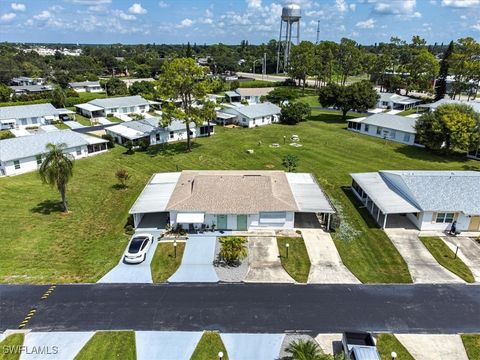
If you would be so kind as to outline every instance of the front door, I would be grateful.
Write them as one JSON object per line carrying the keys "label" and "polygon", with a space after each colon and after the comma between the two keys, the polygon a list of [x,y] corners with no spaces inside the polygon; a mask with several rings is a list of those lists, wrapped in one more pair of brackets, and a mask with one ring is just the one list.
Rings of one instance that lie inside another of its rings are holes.
{"label": "front door", "polygon": [[242,231],[247,231],[247,215],[237,215],[237,230]]}
{"label": "front door", "polygon": [[469,230],[470,231],[479,231],[480,229],[480,216],[472,216],[470,221]]}
{"label": "front door", "polygon": [[217,215],[217,229],[223,230],[227,229],[227,215],[225,215],[221,214],[223,215]]}

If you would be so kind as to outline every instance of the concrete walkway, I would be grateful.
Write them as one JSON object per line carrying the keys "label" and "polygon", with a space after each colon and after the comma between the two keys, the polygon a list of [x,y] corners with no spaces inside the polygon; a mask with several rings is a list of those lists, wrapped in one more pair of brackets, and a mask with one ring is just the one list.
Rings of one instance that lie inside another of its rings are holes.
{"label": "concrete walkway", "polygon": [[281,348],[284,336],[283,334],[246,334],[237,333],[233,334],[220,334],[222,340],[224,344],[230,360],[250,360],[254,359],[271,360],[275,360],[279,358]]}
{"label": "concrete walkway", "polygon": [[158,236],[154,236],[154,240],[147,254],[145,261],[139,264],[128,264],[123,261],[123,252],[119,264],[110,271],[97,282],[100,283],[153,283],[150,265],[158,245]]}
{"label": "concrete walkway", "polygon": [[73,360],[94,334],[94,332],[30,332],[25,335],[24,345],[29,352],[22,352],[19,360]]}
{"label": "concrete walkway", "polygon": [[215,255],[216,237],[211,235],[190,235],[188,240],[187,240],[181,264],[177,271],[167,280],[170,282],[218,282],[219,280],[213,265]]}
{"label": "concrete walkway", "polygon": [[308,280],[308,283],[361,283],[344,265],[330,234],[320,229],[301,229],[302,234],[311,263],[311,267]]}
{"label": "concrete walkway", "polygon": [[202,336],[202,332],[187,332],[165,331],[135,331],[136,349],[137,360],[189,360]]}
{"label": "concrete walkway", "polygon": [[424,245],[418,237],[418,231],[413,229],[397,228],[386,228],[385,232],[391,240],[406,262],[414,283],[463,283],[463,280],[452,273],[439,264]]}
{"label": "concrete walkway", "polygon": [[249,262],[250,266],[249,270],[245,278],[245,282],[284,283],[293,283],[294,281],[284,269],[281,263],[276,237],[248,237]]}
{"label": "concrete walkway", "polygon": [[473,238],[460,236],[458,237],[448,237],[442,236],[443,241],[448,245],[450,249],[454,252],[456,251],[456,244],[460,245],[460,248],[457,254],[460,259],[469,267],[471,271],[474,276],[476,282],[480,282],[480,244],[476,242]]}
{"label": "concrete walkway", "polygon": [[440,335],[418,334],[395,334],[396,337],[416,360],[437,360],[441,359],[462,360],[468,360],[468,358],[462,341],[460,335]]}
{"label": "concrete walkway", "polygon": [[324,353],[333,355],[339,353],[342,349],[342,333],[327,333],[323,334],[319,334],[315,337],[315,341],[317,342]]}

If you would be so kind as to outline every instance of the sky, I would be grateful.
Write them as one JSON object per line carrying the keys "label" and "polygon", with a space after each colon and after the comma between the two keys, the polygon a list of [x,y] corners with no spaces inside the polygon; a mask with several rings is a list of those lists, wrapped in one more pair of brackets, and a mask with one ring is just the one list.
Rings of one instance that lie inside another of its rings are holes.
{"label": "sky", "polygon": [[429,43],[449,41],[468,36],[480,40],[480,0],[208,0],[22,0],[14,1],[0,0],[0,41],[17,42],[88,43],[123,43],[134,44],[139,43],[176,44],[185,43],[210,44],[214,43],[237,44],[244,39],[255,45],[279,37],[281,7],[290,3],[297,3],[302,9],[300,34],[301,40],[315,41],[317,36],[317,25],[320,20],[320,40],[339,40],[343,37],[351,38],[362,44],[371,44],[388,41],[393,35],[409,41],[413,35],[420,35]]}

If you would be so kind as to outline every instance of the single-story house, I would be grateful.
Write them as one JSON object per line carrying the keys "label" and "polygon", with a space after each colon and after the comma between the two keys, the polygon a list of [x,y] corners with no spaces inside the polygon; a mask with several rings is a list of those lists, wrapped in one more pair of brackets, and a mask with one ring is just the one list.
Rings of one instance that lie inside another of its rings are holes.
{"label": "single-story house", "polygon": [[220,230],[288,229],[296,228],[300,219],[313,218],[318,224],[318,216],[323,217],[329,226],[330,215],[336,212],[312,174],[304,173],[286,173],[282,171],[261,171],[249,170],[227,171],[204,171],[190,170],[181,172],[154,174],[130,210],[136,228],[155,227],[162,226],[159,219],[164,219],[174,228],[180,225],[185,229],[192,231],[208,227]]}
{"label": "single-story house", "polygon": [[150,104],[158,104],[155,102],[147,100],[137,94],[136,96],[131,96],[96,99],[92,100],[87,103],[75,105],[77,113],[90,118],[105,117],[111,114],[114,115],[135,113],[140,114],[150,112]]}
{"label": "single-story house", "polygon": [[60,111],[57,109],[50,103],[38,104],[13,106],[0,107],[0,130],[7,129],[21,128],[44,125],[59,120]]}
{"label": "single-story house", "polygon": [[447,104],[461,104],[471,106],[474,110],[475,111],[480,113],[480,102],[476,101],[465,101],[448,99],[444,98],[432,103],[425,104],[419,105],[419,107],[426,108],[430,111],[432,111],[436,110],[439,106]]}
{"label": "single-story house", "polygon": [[41,78],[34,78],[22,76],[22,77],[11,78],[10,84],[14,86],[19,86],[38,85],[43,85],[45,81],[45,79]]}
{"label": "single-story house", "polygon": [[405,215],[419,230],[442,231],[449,229],[453,221],[457,221],[457,231],[480,231],[480,172],[470,171],[405,171],[385,171],[351,174],[352,180],[352,191],[384,229],[387,225],[389,216]]}
{"label": "single-story house", "polygon": [[[182,140],[187,139],[186,124],[178,120],[174,120],[167,126],[162,126],[159,118],[149,118],[141,120],[125,122],[120,124],[105,128],[106,133],[112,136],[117,143],[124,144],[128,141],[131,141],[135,144],[137,144],[144,139],[149,145],[153,145]],[[191,138],[200,137],[208,135],[208,125],[207,123],[197,128],[193,122],[190,125]],[[214,124],[210,124],[210,134],[214,134]]]}
{"label": "single-story house", "polygon": [[237,102],[246,101],[249,103],[260,103],[260,98],[269,94],[269,93],[275,89],[272,87],[267,87],[263,88],[239,88],[234,91],[226,91],[225,94],[226,97],[229,102]]}
{"label": "single-story house", "polygon": [[15,138],[0,140],[0,176],[11,175],[15,175],[37,170],[43,160],[43,156],[46,152],[46,145],[49,143],[57,144],[62,143],[66,144],[65,153],[69,153],[75,160],[107,151],[107,141],[106,140],[83,134],[77,133],[70,130],[61,130],[59,131],[43,132],[32,136]]}
{"label": "single-story house", "polygon": [[221,114],[227,114],[234,115],[234,118],[226,119],[231,123],[250,128],[279,122],[281,109],[278,105],[268,102],[263,103],[247,105],[233,105],[227,106],[217,113],[217,119],[227,116]]}
{"label": "single-story house", "polygon": [[77,92],[86,92],[95,93],[104,91],[99,82],[100,81],[84,81],[82,82],[75,82],[69,83],[69,87],[76,91]]}
{"label": "single-story house", "polygon": [[37,94],[46,92],[50,92],[53,90],[52,86],[48,85],[17,85],[15,86],[10,86],[13,92],[12,95],[34,94]]}
{"label": "single-story house", "polygon": [[416,133],[415,126],[416,122],[415,118],[401,116],[384,113],[378,113],[367,117],[355,118],[349,119],[347,129],[353,131],[364,134],[377,137],[388,140],[399,142],[404,144],[422,146],[416,143],[415,139]]}
{"label": "single-story house", "polygon": [[416,106],[421,103],[421,100],[416,99],[406,96],[399,95],[394,93],[389,93],[379,92],[380,98],[376,106],[377,108],[397,110],[405,110]]}

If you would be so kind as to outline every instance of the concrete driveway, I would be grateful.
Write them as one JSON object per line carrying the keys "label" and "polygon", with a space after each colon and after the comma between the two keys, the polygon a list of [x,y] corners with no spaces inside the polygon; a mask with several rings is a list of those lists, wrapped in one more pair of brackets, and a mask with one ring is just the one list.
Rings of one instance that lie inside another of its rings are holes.
{"label": "concrete driveway", "polygon": [[469,267],[471,271],[474,276],[476,282],[480,282],[480,244],[476,242],[473,238],[467,237],[445,237],[441,237],[453,252],[455,252],[457,243],[460,247],[458,254],[459,258]]}
{"label": "concrete driveway", "polygon": [[245,282],[285,283],[293,283],[294,281],[284,269],[280,260],[280,256],[277,244],[276,237],[248,237],[249,262],[250,266],[249,270],[245,278]]}
{"label": "concrete driveway", "polygon": [[301,229],[302,234],[311,263],[311,267],[308,280],[308,283],[360,283],[360,281],[346,268],[341,259],[336,247],[330,234],[320,229]]}
{"label": "concrete driveway", "polygon": [[418,237],[419,230],[403,228],[386,228],[385,232],[391,240],[406,262],[414,283],[464,283],[464,281],[449,271],[439,264],[423,244]]}
{"label": "concrete driveway", "polygon": [[416,360],[437,360],[441,359],[468,360],[468,358],[462,341],[460,335],[446,335],[414,334],[395,334],[396,337]]}
{"label": "concrete driveway", "polygon": [[181,264],[177,271],[167,280],[170,282],[218,282],[219,280],[213,265],[215,255],[216,237],[209,235],[190,235],[186,243],[184,252]]}
{"label": "concrete driveway", "polygon": [[166,331],[135,331],[136,349],[137,360],[189,360],[193,353],[202,335],[202,332],[188,332]]}
{"label": "concrete driveway", "polygon": [[279,356],[284,336],[283,334],[248,334],[237,333],[233,334],[220,334],[222,340],[224,344],[230,360],[250,360],[254,359],[271,360],[275,360],[279,358]]}

